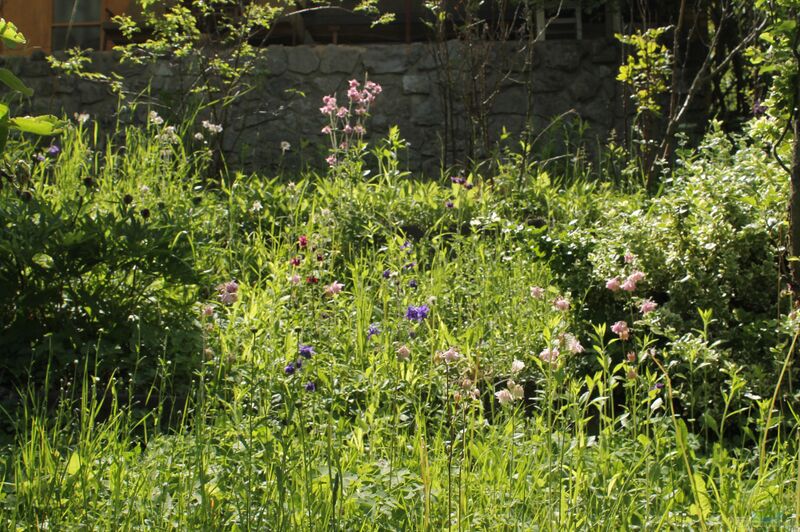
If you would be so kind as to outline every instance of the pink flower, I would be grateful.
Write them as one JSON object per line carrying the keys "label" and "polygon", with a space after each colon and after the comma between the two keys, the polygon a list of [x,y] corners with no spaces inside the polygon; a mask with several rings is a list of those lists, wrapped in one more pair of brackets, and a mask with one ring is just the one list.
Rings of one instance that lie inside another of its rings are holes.
{"label": "pink flower", "polygon": [[568,333],[565,334],[563,340],[566,348],[571,354],[576,354],[584,352],[584,348],[579,341],[574,335]]}
{"label": "pink flower", "polygon": [[558,363],[559,351],[557,348],[546,348],[539,353],[539,357],[542,361],[552,364],[550,365],[555,365]]}
{"label": "pink flower", "polygon": [[645,278],[645,273],[642,272],[637,270],[637,271],[632,272],[628,279],[632,280],[633,282],[637,283],[641,281]]}
{"label": "pink flower", "polygon": [[343,130],[345,134],[351,134],[353,131],[352,125],[348,124],[347,123],[343,129]]}
{"label": "pink flower", "polygon": [[353,132],[357,134],[358,135],[364,135],[366,132],[365,128],[360,123],[353,128]]}
{"label": "pink flower", "polygon": [[346,117],[349,113],[349,110],[345,107],[339,107],[336,113],[336,114],[338,118],[342,118]]}
{"label": "pink flower", "polygon": [[522,361],[516,359],[512,361],[511,368],[511,372],[515,374],[520,372],[524,369],[525,365]]}
{"label": "pink flower", "polygon": [[495,396],[500,404],[504,406],[513,402],[514,397],[508,389],[504,389],[497,392],[495,392]]}
{"label": "pink flower", "polygon": [[405,361],[409,359],[411,352],[409,348],[405,345],[401,345],[401,346],[397,348],[396,353],[398,360]]}
{"label": "pink flower", "polygon": [[618,335],[620,339],[624,341],[629,339],[629,329],[625,321],[618,321],[612,325],[611,329],[614,333]]}
{"label": "pink flower", "polygon": [[632,292],[636,290],[636,281],[632,280],[629,276],[621,286],[621,289],[625,291]]}
{"label": "pink flower", "polygon": [[203,317],[212,317],[214,314],[214,309],[211,305],[208,305],[204,306],[201,313]]}
{"label": "pink flower", "polygon": [[562,296],[559,296],[553,303],[553,305],[557,310],[562,311],[567,311],[570,307],[569,301]]}
{"label": "pink flower", "polygon": [[507,388],[514,400],[520,400],[524,398],[524,390],[522,386],[516,383],[512,380],[507,381]]}
{"label": "pink flower", "polygon": [[625,263],[630,264],[634,262],[636,258],[634,254],[629,251],[625,253],[624,258]]}
{"label": "pink flower", "polygon": [[326,134],[330,134],[332,131],[331,127],[328,125],[327,125],[322,128],[321,133]]}
{"label": "pink flower", "polygon": [[530,288],[530,294],[533,299],[541,299],[543,298],[545,293],[545,289],[541,287],[537,286],[534,286]]}
{"label": "pink flower", "polygon": [[643,315],[651,312],[655,310],[658,305],[651,299],[647,299],[642,302],[640,309]]}
{"label": "pink flower", "polygon": [[323,106],[319,109],[322,114],[326,115],[334,113],[337,111],[337,102],[335,96],[328,95],[323,97]]}
{"label": "pink flower", "polygon": [[611,291],[614,292],[618,291],[621,287],[621,285],[620,281],[618,277],[614,277],[606,281],[606,288]]}
{"label": "pink flower", "polygon": [[302,279],[299,275],[295,273],[289,279],[290,283],[295,285],[300,283]]}
{"label": "pink flower", "polygon": [[239,287],[238,283],[234,280],[224,283],[217,286],[218,296],[221,302],[226,305],[230,305],[234,303],[238,300],[238,291]]}
{"label": "pink flower", "polygon": [[307,247],[308,243],[308,238],[306,235],[302,235],[298,237],[298,245],[301,249],[305,249]]}
{"label": "pink flower", "polygon": [[332,154],[333,155],[329,155],[326,159],[326,161],[330,167],[332,167],[336,166],[338,161],[337,160],[336,156]]}
{"label": "pink flower", "polygon": [[325,294],[330,296],[334,296],[338,294],[343,290],[344,284],[337,282],[339,281],[335,281],[329,285],[325,286]]}
{"label": "pink flower", "polygon": [[459,360],[461,356],[454,347],[450,347],[449,349],[443,352],[439,353],[439,359],[447,363],[451,363],[455,362]]}
{"label": "pink flower", "polygon": [[631,363],[635,362],[637,358],[635,353],[633,352],[628,352],[626,356],[628,362]]}

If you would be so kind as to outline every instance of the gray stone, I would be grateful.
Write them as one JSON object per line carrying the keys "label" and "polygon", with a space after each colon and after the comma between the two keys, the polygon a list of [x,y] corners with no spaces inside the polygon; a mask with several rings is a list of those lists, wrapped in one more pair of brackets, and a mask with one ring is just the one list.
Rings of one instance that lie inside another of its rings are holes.
{"label": "gray stone", "polygon": [[528,104],[528,92],[525,87],[519,86],[514,86],[504,90],[495,98],[492,112],[502,114],[524,114]]}
{"label": "gray stone", "polygon": [[321,54],[320,71],[325,74],[330,73],[347,73],[351,74],[355,73],[360,61],[361,55],[364,49],[360,47],[341,45],[330,45],[321,48]]}
{"label": "gray stone", "polygon": [[100,102],[108,98],[109,94],[107,87],[99,83],[93,82],[85,81],[80,83],[78,90],[80,94],[80,104],[85,105],[92,104]]}
{"label": "gray stone", "polygon": [[534,93],[544,93],[560,91],[566,88],[566,77],[564,73],[557,70],[540,68],[532,72],[531,89]]}
{"label": "gray stone", "polygon": [[403,93],[408,94],[426,94],[431,92],[432,84],[429,75],[421,74],[408,74],[403,76],[402,83]]}
{"label": "gray stone", "polygon": [[283,74],[288,69],[288,59],[285,47],[281,45],[277,45],[269,48],[266,52],[264,58],[265,67],[268,74],[275,76]]}
{"label": "gray stone", "polygon": [[579,67],[581,59],[585,52],[583,46],[577,41],[546,41],[537,44],[537,50],[541,49],[543,53],[543,67],[555,69],[569,72],[574,71]]}
{"label": "gray stone", "polygon": [[304,74],[308,74],[314,72],[319,68],[320,60],[316,53],[314,52],[313,47],[303,45],[303,46],[290,47],[286,49],[288,58],[288,69],[293,72]]}
{"label": "gray stone", "polygon": [[594,77],[589,73],[585,71],[580,73],[576,76],[568,83],[570,95],[574,98],[576,102],[583,102],[592,98],[597,95],[601,88],[603,79]]}
{"label": "gray stone", "polygon": [[411,124],[419,126],[430,126],[443,124],[444,118],[439,107],[437,99],[429,96],[425,96],[411,95]]}
{"label": "gray stone", "polygon": [[405,72],[410,63],[404,46],[372,46],[367,49],[363,55],[363,64],[368,73],[372,74],[395,73],[400,73]]}

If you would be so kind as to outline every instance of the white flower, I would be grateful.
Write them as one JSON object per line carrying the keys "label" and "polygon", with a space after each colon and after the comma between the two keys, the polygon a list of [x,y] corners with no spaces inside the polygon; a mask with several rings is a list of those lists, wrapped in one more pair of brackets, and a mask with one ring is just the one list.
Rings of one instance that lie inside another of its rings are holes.
{"label": "white flower", "polygon": [[504,405],[512,403],[514,399],[514,397],[508,389],[504,389],[497,392],[495,392],[495,396],[501,405]]}
{"label": "white flower", "polygon": [[75,119],[79,124],[83,124],[85,123],[89,120],[90,116],[88,113],[77,113],[77,112],[73,114]]}
{"label": "white flower", "polygon": [[457,361],[461,356],[454,347],[450,347],[449,349],[439,354],[439,358],[444,361],[448,363],[452,363]]}
{"label": "white flower", "polygon": [[512,396],[514,400],[519,400],[523,399],[524,395],[524,390],[522,386],[518,384],[516,384],[513,380],[509,380],[507,384],[507,388],[509,392]]}
{"label": "white flower", "polygon": [[221,125],[215,124],[207,120],[202,121],[202,126],[212,134],[217,134],[223,132],[223,126]]}
{"label": "white flower", "polygon": [[164,119],[160,117],[156,111],[150,111],[149,115],[148,116],[149,122],[155,125],[160,125],[164,123]]}
{"label": "white flower", "polygon": [[521,361],[516,359],[512,362],[511,368],[511,372],[515,374],[520,372],[525,368],[525,364]]}
{"label": "white flower", "polygon": [[537,286],[534,286],[530,288],[530,294],[533,299],[541,299],[543,298],[545,293],[545,289],[541,287]]}
{"label": "white flower", "polygon": [[280,143],[280,147],[283,154],[291,149],[291,144],[287,141],[283,141]]}
{"label": "white flower", "polygon": [[198,141],[203,141],[204,139],[204,137],[202,133],[201,132],[197,132],[194,136],[194,139]]}
{"label": "white flower", "polygon": [[262,204],[259,200],[255,200],[252,205],[251,210],[252,212],[256,212],[256,213],[260,212],[263,208]]}

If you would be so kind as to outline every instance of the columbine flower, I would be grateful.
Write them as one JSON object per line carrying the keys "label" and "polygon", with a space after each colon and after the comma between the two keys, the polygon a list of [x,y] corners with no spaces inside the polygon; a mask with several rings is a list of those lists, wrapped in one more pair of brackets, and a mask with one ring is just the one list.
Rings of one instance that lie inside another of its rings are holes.
{"label": "columbine flower", "polygon": [[627,375],[628,380],[632,380],[636,379],[637,375],[637,373],[635,369],[632,368],[628,370]]}
{"label": "columbine flower", "polygon": [[626,358],[629,363],[632,363],[636,361],[637,357],[635,353],[631,351],[627,353]]}
{"label": "columbine flower", "polygon": [[201,142],[204,141],[204,135],[200,132],[198,132],[194,134],[194,139]]}
{"label": "columbine flower", "polygon": [[503,406],[510,404],[514,401],[514,397],[508,389],[504,389],[497,392],[495,392],[495,396],[500,404]]}
{"label": "columbine flower", "polygon": [[301,260],[300,257],[292,257],[294,258],[290,259],[290,264],[294,267],[296,267],[300,265],[301,264]]}
{"label": "columbine flower", "polygon": [[238,291],[239,287],[238,283],[234,280],[217,286],[217,289],[219,293],[218,296],[221,302],[226,305],[230,305],[234,303],[238,300]]}
{"label": "columbine flower", "polygon": [[295,285],[301,283],[299,282],[303,279],[297,274],[293,274],[293,275],[289,277],[289,279],[290,283]]}
{"label": "columbine flower", "polygon": [[298,237],[298,246],[302,249],[306,248],[308,244],[308,239],[306,235],[302,235]]}
{"label": "columbine flower", "polygon": [[628,292],[632,292],[636,290],[636,281],[635,281],[630,277],[628,277],[621,286],[621,289]]}
{"label": "columbine flower", "polygon": [[398,360],[405,361],[409,359],[411,352],[409,348],[405,345],[402,345],[397,348],[396,353]]}
{"label": "columbine flower", "polygon": [[315,352],[312,346],[308,345],[301,345],[298,350],[299,354],[304,358],[309,359],[315,354]]}
{"label": "columbine flower", "polygon": [[49,146],[47,150],[47,154],[51,156],[55,156],[59,154],[61,150],[59,146],[58,146],[54,144],[50,146]]}
{"label": "columbine flower", "polygon": [[207,305],[203,307],[201,314],[204,317],[212,317],[214,314],[214,309],[211,305]]}
{"label": "columbine flower", "polygon": [[321,129],[321,133],[326,134],[330,134],[332,131],[331,127],[328,124]]}
{"label": "columbine flower", "polygon": [[570,304],[568,300],[562,296],[560,296],[553,302],[553,306],[560,311],[565,311],[570,308]]}
{"label": "columbine flower", "polygon": [[454,203],[450,200],[446,200],[445,203],[445,207],[449,209],[455,208],[454,207]]}
{"label": "columbine flower", "polygon": [[309,381],[305,386],[305,390],[308,392],[312,392],[316,391],[316,386],[314,382],[313,381]]}
{"label": "columbine flower", "polygon": [[522,386],[514,382],[512,379],[507,382],[507,388],[514,400],[520,400],[524,398],[524,390]]}
{"label": "columbine flower", "polygon": [[284,154],[291,149],[291,144],[287,141],[283,141],[280,143],[280,147],[282,154]]}
{"label": "columbine flower", "polygon": [[319,280],[316,276],[311,275],[306,278],[306,283],[309,284],[316,284],[320,281]]}
{"label": "columbine flower", "polygon": [[295,364],[290,362],[284,369],[285,374],[287,375],[291,375],[295,373],[296,369],[296,368]]}
{"label": "columbine flower", "polygon": [[382,277],[385,279],[389,279],[392,275],[392,273],[390,269],[385,269],[382,273]]}
{"label": "columbine flower", "polygon": [[202,123],[202,127],[209,131],[210,133],[215,134],[221,133],[224,130],[222,125],[215,124],[205,119]]}
{"label": "columbine flower", "polygon": [[338,294],[343,290],[344,284],[337,281],[335,281],[329,285],[325,286],[324,290],[326,295],[330,296],[334,296]]}
{"label": "columbine flower", "polygon": [[568,333],[563,336],[565,347],[570,353],[575,354],[582,353],[584,350],[584,348],[579,341],[574,335]]}
{"label": "columbine flower", "polygon": [[629,251],[625,253],[624,258],[625,263],[630,264],[631,264],[635,261],[636,257],[634,254]]}
{"label": "columbine flower", "polygon": [[539,358],[543,361],[548,363],[554,366],[558,364],[559,350],[556,348],[546,348],[539,353]]}
{"label": "columbine flower", "polygon": [[85,123],[89,120],[90,116],[88,113],[77,113],[77,112],[73,115],[75,119],[79,124],[83,124]]}
{"label": "columbine flower", "polygon": [[148,118],[149,122],[155,125],[160,125],[164,123],[164,120],[159,115],[156,111],[150,111],[149,115],[148,113]]}
{"label": "columbine flower", "polygon": [[443,352],[439,353],[439,359],[447,363],[453,363],[458,361],[462,357],[452,345],[450,348]]}
{"label": "columbine flower", "polygon": [[545,293],[545,289],[541,287],[537,286],[534,286],[530,288],[530,296],[534,299],[541,299],[544,297]]}
{"label": "columbine flower", "polygon": [[644,314],[648,314],[656,309],[658,305],[651,299],[645,299],[640,306],[640,310],[644,316]]}
{"label": "columbine flower", "polygon": [[409,281],[408,285],[410,288],[415,289],[418,287],[418,282],[415,280],[413,279]]}
{"label": "columbine flower", "polygon": [[629,339],[629,329],[627,323],[624,321],[618,321],[612,325],[611,329],[614,333],[618,335],[620,339],[624,341]]}
{"label": "columbine flower", "polygon": [[380,332],[379,325],[376,323],[371,323],[369,327],[367,333],[367,339],[369,339],[374,336],[379,334]]}
{"label": "columbine flower", "polygon": [[521,372],[525,367],[525,363],[521,361],[516,359],[512,362],[511,367],[511,372],[514,374]]}
{"label": "columbine flower", "polygon": [[608,280],[607,279],[606,285],[605,285],[607,289],[612,291],[613,292],[620,290],[621,286],[620,280],[618,277],[614,277]]}
{"label": "columbine flower", "polygon": [[408,320],[420,322],[427,318],[430,308],[426,305],[422,305],[417,307],[409,305],[406,312],[405,317]]}
{"label": "columbine flower", "polygon": [[333,167],[337,165],[337,159],[335,155],[331,154],[326,159],[327,164],[331,167]]}
{"label": "columbine flower", "polygon": [[261,202],[259,200],[255,200],[252,205],[251,207],[251,211],[257,213],[263,210],[263,206]]}

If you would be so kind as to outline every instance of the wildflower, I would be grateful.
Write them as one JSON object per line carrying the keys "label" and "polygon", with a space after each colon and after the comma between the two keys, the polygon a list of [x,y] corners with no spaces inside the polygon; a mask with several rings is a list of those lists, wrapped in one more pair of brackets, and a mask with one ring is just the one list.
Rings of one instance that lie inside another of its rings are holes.
{"label": "wildflower", "polygon": [[302,235],[298,237],[298,245],[301,249],[305,249],[307,247],[308,243],[308,239],[306,235]]}
{"label": "wildflower", "polygon": [[445,203],[445,207],[449,209],[455,208],[454,207],[454,203],[450,200],[446,200]]}
{"label": "wildflower", "polygon": [[452,346],[445,351],[438,354],[439,359],[447,363],[452,363],[456,362],[461,358],[461,354]]}
{"label": "wildflower", "polygon": [[635,369],[632,368],[628,370],[627,375],[628,380],[635,380],[637,376],[637,373]]}
{"label": "wildflower", "polygon": [[284,369],[285,374],[287,375],[291,375],[295,373],[296,369],[296,367],[294,363],[290,362]]}
{"label": "wildflower", "polygon": [[409,270],[414,268],[415,266],[416,268],[416,262],[410,262],[406,264],[403,267],[404,270]]}
{"label": "wildflower", "polygon": [[299,354],[304,358],[309,359],[315,354],[314,348],[312,346],[308,345],[301,345],[298,350]]}
{"label": "wildflower", "polygon": [[73,116],[76,121],[80,124],[84,124],[85,123],[89,120],[90,116],[88,113],[79,113],[75,112]]}
{"label": "wildflower", "polygon": [[123,202],[125,205],[129,205],[133,202],[133,198],[132,195],[128,194],[125,194],[123,197]]}
{"label": "wildflower", "polygon": [[300,265],[301,264],[301,260],[300,257],[292,257],[294,258],[290,259],[290,264],[294,267],[296,267]]}
{"label": "wildflower", "polygon": [[141,209],[140,213],[143,219],[147,220],[150,216],[150,211],[148,208],[145,208]]}
{"label": "wildflower", "polygon": [[636,290],[636,281],[635,281],[630,277],[628,277],[621,286],[621,289],[625,291],[632,292]]}
{"label": "wildflower", "polygon": [[416,289],[418,286],[418,282],[414,279],[413,279],[409,281],[408,286],[413,289]]}
{"label": "wildflower", "polygon": [[338,118],[342,118],[346,117],[349,113],[349,110],[345,107],[339,107],[337,111],[336,110],[336,115]]}
{"label": "wildflower", "polygon": [[200,142],[204,141],[204,135],[200,132],[198,132],[194,134],[194,139]]}
{"label": "wildflower", "polygon": [[301,359],[297,359],[294,363],[295,368],[299,370],[300,369],[302,368],[303,364],[303,360]]}
{"label": "wildflower", "polygon": [[338,162],[336,156],[332,154],[331,153],[326,159],[327,164],[331,167],[332,167],[336,166]]}
{"label": "wildflower", "polygon": [[216,286],[219,293],[218,296],[221,302],[226,305],[230,305],[234,303],[238,300],[238,292],[239,286],[235,279],[226,283]]}
{"label": "wildflower", "polygon": [[648,314],[656,309],[658,305],[651,299],[645,299],[640,306],[640,310],[644,316],[644,314]]}
{"label": "wildflower", "polygon": [[624,262],[627,264],[631,264],[635,261],[636,257],[634,254],[629,251],[627,251],[624,256]]}
{"label": "wildflower", "polygon": [[539,286],[534,286],[530,288],[530,296],[534,299],[541,299],[544,297],[545,293],[545,289]]}
{"label": "wildflower", "polygon": [[568,351],[573,354],[578,354],[583,352],[584,348],[579,341],[574,335],[568,333],[563,336],[565,346]]}
{"label": "wildflower", "polygon": [[553,306],[560,311],[565,311],[570,308],[570,304],[568,300],[562,296],[560,296],[553,302]]}
{"label": "wildflower", "polygon": [[317,254],[316,256],[316,260],[319,262],[324,262],[324,256],[321,254]]}
{"label": "wildflower", "polygon": [[463,185],[466,190],[471,190],[474,186],[474,184],[470,182],[467,182]]}
{"label": "wildflower", "polygon": [[344,284],[337,281],[335,281],[329,285],[325,286],[325,294],[330,296],[334,296],[338,294],[343,290]]}
{"label": "wildflower", "polygon": [[353,127],[353,131],[356,135],[363,136],[366,132],[365,128],[361,124],[357,124],[357,125]]}
{"label": "wildflower", "polygon": [[319,109],[322,115],[328,115],[336,112],[337,108],[337,102],[335,96],[329,95],[323,97],[323,106]]}
{"label": "wildflower", "polygon": [[59,154],[61,150],[59,146],[54,144],[50,146],[49,146],[47,150],[47,154],[51,156],[55,156]]}
{"label": "wildflower", "polygon": [[510,404],[514,401],[514,397],[508,389],[504,389],[497,392],[495,392],[495,396],[500,404],[503,406]]}
{"label": "wildflower", "polygon": [[411,352],[409,348],[405,345],[402,345],[397,348],[396,353],[398,360],[405,361],[409,359]]}
{"label": "wildflower", "polygon": [[353,132],[353,128],[350,124],[346,124],[343,129],[343,131],[344,133],[349,135],[350,134]]}
{"label": "wildflower", "polygon": [[209,131],[210,133],[215,134],[221,133],[224,130],[222,125],[215,124],[205,119],[202,123],[202,127]]}
{"label": "wildflower", "polygon": [[466,181],[466,179],[462,177],[458,176],[452,176],[450,179],[452,183],[456,184],[460,184],[463,185]]}
{"label": "wildflower", "polygon": [[257,213],[263,210],[263,206],[261,202],[259,200],[255,200],[252,205],[251,207],[251,211]]}
{"label": "wildflower", "polygon": [[316,276],[311,275],[311,276],[306,277],[306,283],[309,284],[316,284],[320,281],[319,280]]}
{"label": "wildflower", "polygon": [[290,283],[295,285],[300,283],[301,279],[301,277],[297,274],[293,274],[289,279]]}
{"label": "wildflower", "polygon": [[522,386],[516,383],[512,380],[507,381],[507,388],[511,395],[514,400],[520,400],[524,398],[524,390]]}
{"label": "wildflower", "polygon": [[512,362],[511,367],[511,372],[514,374],[521,372],[524,369],[525,365],[522,361],[516,359]]}
{"label": "wildflower", "polygon": [[614,277],[608,280],[607,279],[606,285],[605,285],[607,289],[612,291],[613,292],[620,290],[621,286],[620,282],[619,277]]}
{"label": "wildflower", "polygon": [[327,125],[321,129],[321,133],[326,134],[330,134],[332,131],[331,127]]}
{"label": "wildflower", "polygon": [[282,154],[285,154],[286,152],[291,150],[291,145],[287,140],[286,142],[285,140],[280,143],[280,147]]}
{"label": "wildflower", "polygon": [[409,305],[406,312],[405,317],[408,320],[420,322],[427,318],[430,308],[426,305],[416,306]]}
{"label": "wildflower", "polygon": [[633,363],[636,361],[637,357],[635,353],[633,352],[628,352],[626,356],[627,360],[629,363]]}
{"label": "wildflower", "polygon": [[379,325],[376,323],[371,323],[369,327],[367,333],[367,339],[369,339],[374,336],[378,335],[380,332]]}
{"label": "wildflower", "polygon": [[629,339],[629,329],[627,323],[624,321],[618,321],[612,325],[611,329],[614,333],[618,335],[620,339],[624,341]]}
{"label": "wildflower", "polygon": [[204,317],[212,317],[214,314],[214,309],[211,305],[207,305],[203,307],[201,314]]}
{"label": "wildflower", "polygon": [[554,366],[558,364],[559,350],[556,348],[546,348],[539,353],[539,358],[543,361],[548,363]]}
{"label": "wildflower", "polygon": [[150,111],[149,115],[148,113],[148,118],[149,122],[157,126],[163,124],[164,122],[163,118],[159,116],[159,114],[155,111]]}
{"label": "wildflower", "polygon": [[305,384],[305,390],[308,392],[312,392],[316,391],[316,386],[314,382],[312,381],[310,381]]}
{"label": "wildflower", "polygon": [[43,154],[39,153],[38,153],[34,155],[34,158],[39,162],[43,162],[47,159],[46,158]]}

